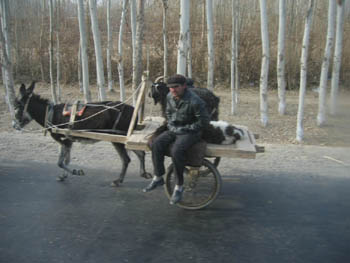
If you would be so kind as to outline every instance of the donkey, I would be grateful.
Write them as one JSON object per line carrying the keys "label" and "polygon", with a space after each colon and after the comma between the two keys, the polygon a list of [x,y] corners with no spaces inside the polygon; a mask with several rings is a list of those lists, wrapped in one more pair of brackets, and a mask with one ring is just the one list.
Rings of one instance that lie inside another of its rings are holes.
{"label": "donkey", "polygon": [[[60,152],[58,160],[58,166],[63,169],[63,174],[56,179],[63,182],[68,176],[68,174],[75,175],[84,175],[83,170],[70,169],[68,166],[70,162],[70,155],[73,142],[83,142],[92,143],[97,142],[96,140],[74,137],[53,133],[50,127],[54,127],[76,129],[92,129],[97,131],[101,129],[110,131],[114,128],[113,132],[122,135],[126,135],[132,116],[134,108],[131,106],[117,101],[115,102],[108,101],[86,104],[84,112],[80,116],[76,116],[74,124],[70,124],[70,117],[62,114],[65,104],[60,104],[54,105],[48,100],[41,97],[33,92],[35,85],[35,81],[26,89],[24,84],[21,85],[18,96],[15,101],[15,118],[13,121],[13,127],[19,131],[33,119],[40,125],[47,129],[54,140],[60,144]],[[118,186],[123,182],[130,160],[124,144],[120,143],[112,143],[119,155],[122,161],[122,168],[118,178],[112,182],[111,186]],[[148,179],[152,177],[145,169],[145,152],[141,151],[134,151],[140,162],[140,176]]]}

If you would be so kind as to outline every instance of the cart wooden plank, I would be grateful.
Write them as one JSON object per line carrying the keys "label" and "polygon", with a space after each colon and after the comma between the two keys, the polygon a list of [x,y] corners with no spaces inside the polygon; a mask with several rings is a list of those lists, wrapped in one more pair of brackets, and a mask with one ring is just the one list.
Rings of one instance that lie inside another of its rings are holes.
{"label": "cart wooden plank", "polygon": [[145,127],[141,130],[134,130],[132,134],[127,138],[126,144],[126,148],[132,150],[137,150],[148,151],[150,150],[147,144],[149,137],[155,132],[157,128],[164,124],[165,120],[163,117],[146,117],[142,124]]}
{"label": "cart wooden plank", "polygon": [[118,135],[100,132],[94,132],[83,130],[76,130],[66,129],[52,128],[52,132],[64,135],[68,137],[70,136],[74,137],[78,137],[96,140],[101,141],[105,141],[112,142],[121,143],[125,144],[127,137],[124,135]]}

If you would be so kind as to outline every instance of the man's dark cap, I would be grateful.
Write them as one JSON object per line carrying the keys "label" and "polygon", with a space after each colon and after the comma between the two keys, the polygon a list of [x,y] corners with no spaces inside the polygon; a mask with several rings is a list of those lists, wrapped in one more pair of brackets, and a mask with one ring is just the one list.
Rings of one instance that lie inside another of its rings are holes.
{"label": "man's dark cap", "polygon": [[172,76],[168,79],[167,84],[167,86],[170,87],[180,85],[184,85],[186,83],[186,79],[183,75],[177,74]]}

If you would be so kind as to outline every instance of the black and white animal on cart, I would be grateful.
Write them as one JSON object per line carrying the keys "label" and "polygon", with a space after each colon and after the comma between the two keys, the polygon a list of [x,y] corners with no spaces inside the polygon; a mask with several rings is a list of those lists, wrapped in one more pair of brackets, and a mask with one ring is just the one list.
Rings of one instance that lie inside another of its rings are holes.
{"label": "black and white animal on cart", "polygon": [[[45,99],[34,93],[35,83],[33,82],[30,87],[26,88],[24,84],[21,85],[19,94],[15,101],[15,119],[13,122],[13,127],[19,130],[29,123],[33,119],[40,125],[47,129],[54,140],[59,143],[61,147],[57,165],[64,170],[64,174],[58,177],[58,180],[62,181],[67,178],[68,174],[75,175],[84,175],[83,170],[70,169],[68,166],[70,162],[70,155],[73,142],[88,142],[92,143],[98,141],[89,139],[62,135],[52,132],[52,127],[67,128],[75,130],[109,131],[114,134],[126,135],[130,124],[134,109],[132,106],[116,101],[115,102],[109,101],[100,102],[85,104],[75,118],[74,123],[70,122],[71,118],[68,114],[62,114],[67,110],[67,105],[63,104],[53,105],[49,100]],[[112,142],[122,161],[122,168],[118,178],[112,182],[112,186],[117,186],[123,182],[130,160],[130,158],[125,148],[125,144]],[[150,178],[152,176],[145,171],[145,152],[141,151],[134,151],[140,162],[140,177]]]}

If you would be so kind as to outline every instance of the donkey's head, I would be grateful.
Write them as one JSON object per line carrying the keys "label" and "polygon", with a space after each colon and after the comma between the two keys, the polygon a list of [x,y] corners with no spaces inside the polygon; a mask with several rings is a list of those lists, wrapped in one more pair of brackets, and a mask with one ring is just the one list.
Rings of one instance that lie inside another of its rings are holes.
{"label": "donkey's head", "polygon": [[163,103],[163,100],[165,103],[165,99],[169,91],[169,89],[166,84],[167,83],[161,82],[156,82],[152,84],[151,89],[149,93],[149,97],[152,98],[153,98],[155,106],[158,103]]}
{"label": "donkey's head", "polygon": [[13,127],[18,130],[19,130],[29,123],[32,119],[30,115],[27,110],[32,96],[33,95],[33,91],[35,87],[35,82],[32,82],[32,83],[29,88],[26,89],[25,85],[23,83],[21,86],[19,92],[19,94],[15,100],[15,118],[12,123]]}

